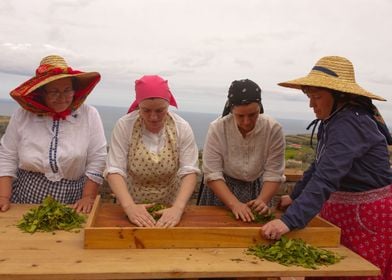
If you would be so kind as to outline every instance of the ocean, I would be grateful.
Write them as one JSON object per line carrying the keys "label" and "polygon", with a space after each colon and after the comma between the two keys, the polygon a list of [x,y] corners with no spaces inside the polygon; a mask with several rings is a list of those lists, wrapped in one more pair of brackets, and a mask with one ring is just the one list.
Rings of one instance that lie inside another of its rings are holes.
{"label": "ocean", "polygon": [[[209,123],[218,117],[219,114],[192,112],[173,110],[190,123],[191,126],[195,135],[196,142],[199,148],[202,150]],[[128,107],[117,107],[94,105],[99,112],[102,119],[106,138],[109,143],[112,130],[117,120],[127,112]],[[299,120],[293,119],[275,118],[282,124],[285,135],[301,134],[308,133],[305,127],[309,124],[310,120]],[[12,100],[0,99],[0,115],[7,116],[11,116],[13,112],[20,106]]]}

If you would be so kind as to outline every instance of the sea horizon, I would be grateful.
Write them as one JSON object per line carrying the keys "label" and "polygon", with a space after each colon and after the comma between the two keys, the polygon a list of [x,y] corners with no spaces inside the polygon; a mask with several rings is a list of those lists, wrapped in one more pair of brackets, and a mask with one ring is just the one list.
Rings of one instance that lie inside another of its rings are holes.
{"label": "sea horizon", "polygon": [[[195,112],[175,110],[171,110],[179,115],[187,121],[188,121],[192,128],[194,133],[196,142],[199,149],[203,148],[205,137],[207,133],[208,127],[211,122],[221,115],[218,113],[213,113]],[[97,109],[101,117],[103,124],[106,138],[108,143],[110,143],[111,132],[117,120],[121,117],[126,114],[128,107],[121,107],[97,105],[87,103]],[[307,125],[312,121],[310,120],[291,119],[283,118],[275,118],[282,126],[285,135],[308,134],[310,132],[306,130]],[[19,104],[12,100],[2,99],[0,97],[0,115],[5,116],[11,116],[19,106]]]}

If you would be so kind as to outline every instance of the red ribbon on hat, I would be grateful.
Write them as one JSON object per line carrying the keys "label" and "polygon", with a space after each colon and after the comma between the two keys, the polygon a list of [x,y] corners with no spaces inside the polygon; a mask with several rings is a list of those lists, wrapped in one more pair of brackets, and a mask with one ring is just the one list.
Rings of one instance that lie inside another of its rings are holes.
{"label": "red ribbon on hat", "polygon": [[80,71],[74,70],[70,67],[65,68],[53,67],[52,65],[44,64],[42,65],[40,65],[36,70],[36,76],[45,75],[49,75],[49,76],[61,74],[78,74],[82,72]]}

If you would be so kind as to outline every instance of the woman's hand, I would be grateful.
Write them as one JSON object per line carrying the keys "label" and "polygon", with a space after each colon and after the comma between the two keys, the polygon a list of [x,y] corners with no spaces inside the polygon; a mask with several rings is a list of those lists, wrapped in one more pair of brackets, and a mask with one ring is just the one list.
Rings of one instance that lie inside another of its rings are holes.
{"label": "woman's hand", "polygon": [[290,197],[289,195],[282,195],[280,201],[279,205],[278,206],[279,209],[284,210],[291,205],[293,201]]}
{"label": "woman's hand", "polygon": [[180,222],[183,211],[181,208],[173,206],[173,207],[168,208],[155,212],[156,214],[161,215],[160,219],[156,222],[156,227],[161,227],[166,228],[175,226]]}
{"label": "woman's hand", "polygon": [[247,203],[248,206],[254,211],[260,214],[264,214],[269,212],[269,208],[267,204],[261,199],[259,198],[257,198],[248,202]]}
{"label": "woman's hand", "polygon": [[153,217],[148,213],[147,208],[148,208],[154,205],[155,204],[131,204],[122,208],[124,209],[124,210],[126,214],[131,222],[139,227],[154,227],[155,225],[155,221]]}
{"label": "woman's hand", "polygon": [[237,220],[240,219],[243,221],[248,222],[250,222],[254,220],[254,216],[250,207],[246,204],[239,201],[237,201],[231,208],[231,210]]}
{"label": "woman's hand", "polygon": [[80,212],[81,212],[85,214],[90,213],[92,209],[95,199],[95,197],[87,196],[80,198],[72,207],[79,213]]}
{"label": "woman's hand", "polygon": [[282,220],[278,219],[274,219],[263,226],[261,228],[261,235],[267,239],[277,240],[281,238],[281,236],[290,231],[290,229],[284,224]]}
{"label": "woman's hand", "polygon": [[9,197],[4,196],[0,196],[0,211],[3,212],[7,211],[10,207],[10,202]]}

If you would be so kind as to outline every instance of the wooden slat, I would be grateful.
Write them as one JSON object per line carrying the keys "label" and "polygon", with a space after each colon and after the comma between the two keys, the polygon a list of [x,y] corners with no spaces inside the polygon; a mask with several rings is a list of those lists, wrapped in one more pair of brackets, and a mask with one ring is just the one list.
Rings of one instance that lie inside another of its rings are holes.
{"label": "wooden slat", "polygon": [[127,250],[99,249],[87,250],[83,248],[84,231],[72,232],[56,231],[55,234],[49,233],[42,233],[28,234],[22,232],[14,225],[32,205],[12,205],[10,210],[4,213],[0,213],[0,280],[10,279],[14,280],[27,279],[31,280],[76,279],[136,279],[230,277],[281,277],[314,276],[373,276],[378,275],[379,269],[343,246],[328,249],[340,254],[346,256],[340,263],[314,270],[297,267],[287,267],[274,263],[260,260],[255,257],[245,253],[246,248],[212,248],[190,249],[137,249]]}
{"label": "wooden slat", "polygon": [[[140,228],[130,223],[127,217],[119,205],[108,203],[102,203],[99,207],[95,207],[91,215],[94,217],[94,223],[87,225],[85,229],[84,245],[86,249],[135,248],[148,248],[152,249],[167,248],[211,248],[215,247],[224,248],[235,248],[248,247],[256,244],[270,242],[261,236],[259,223],[248,223],[236,220],[226,208],[214,206],[198,206],[192,205],[187,207],[178,226],[173,228]],[[314,246],[325,247],[337,247],[340,242],[340,229],[317,216],[305,229],[293,231],[286,235],[290,238],[300,238]],[[275,216],[279,217],[281,215],[278,211]]]}
{"label": "wooden slat", "polygon": [[285,170],[286,182],[296,182],[302,179],[303,173],[303,171],[298,169],[292,169],[286,168]]}

